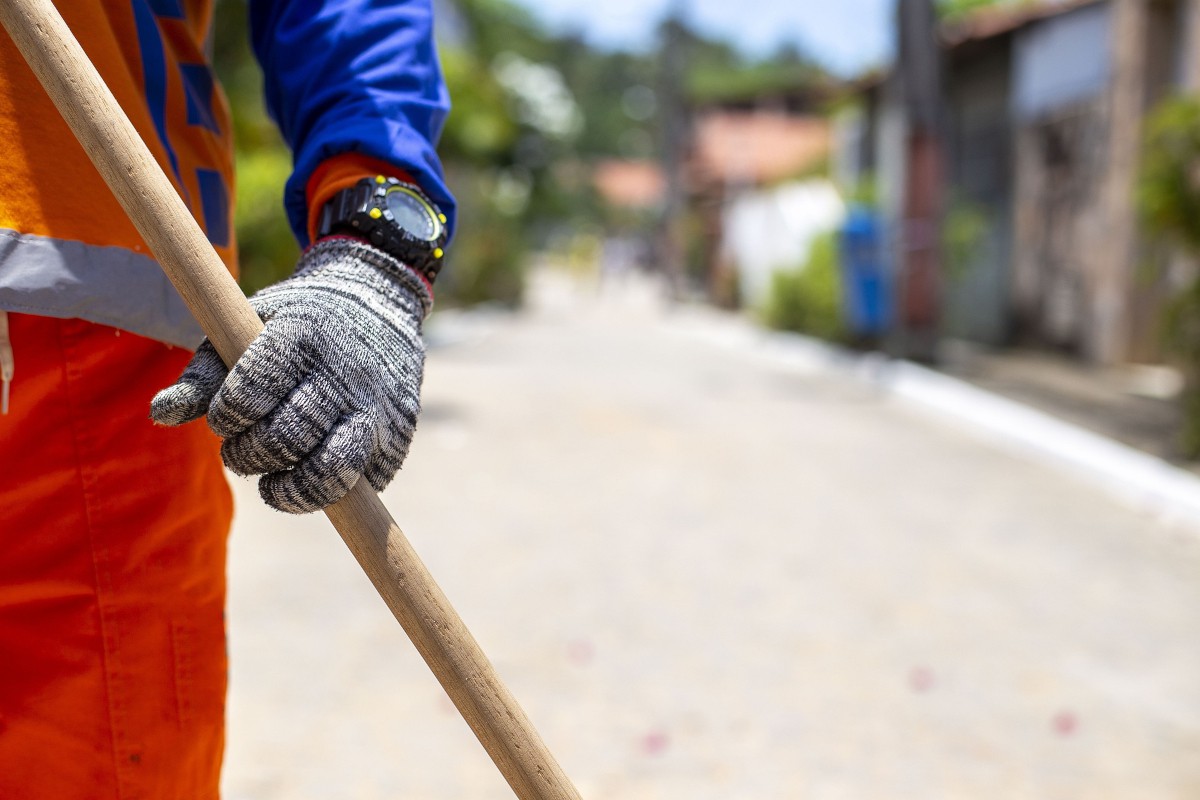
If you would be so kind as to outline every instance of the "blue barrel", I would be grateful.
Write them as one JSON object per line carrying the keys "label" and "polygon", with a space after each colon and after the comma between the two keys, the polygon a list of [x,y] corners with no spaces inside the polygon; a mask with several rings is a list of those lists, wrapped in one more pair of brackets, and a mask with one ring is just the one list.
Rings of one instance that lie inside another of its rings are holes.
{"label": "blue barrel", "polygon": [[883,243],[883,225],[878,213],[866,206],[853,204],[848,209],[846,218],[840,234],[841,245],[839,249],[842,284],[843,312],[850,333],[857,337],[877,337],[886,332],[891,322],[890,284],[886,273]]}

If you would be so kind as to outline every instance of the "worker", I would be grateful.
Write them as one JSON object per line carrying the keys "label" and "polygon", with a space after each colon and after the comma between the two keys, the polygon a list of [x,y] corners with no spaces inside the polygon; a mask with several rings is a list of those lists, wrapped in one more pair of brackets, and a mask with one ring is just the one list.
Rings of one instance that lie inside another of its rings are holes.
{"label": "worker", "polygon": [[[0,797],[28,800],[216,798],[222,757],[225,690],[225,551],[233,507],[221,464],[241,475],[257,475],[262,500],[282,512],[310,512],[337,501],[360,479],[382,491],[404,460],[417,421],[424,352],[420,334],[455,213],[434,147],[449,104],[432,37],[429,0],[249,0],[252,44],[264,74],[266,103],[294,155],[294,171],[283,190],[286,213],[304,251],[292,276],[250,298],[266,327],[228,372],[9,39],[0,35],[0,366],[4,392],[0,420]],[[57,7],[225,263],[236,273],[230,117],[205,54],[214,12],[212,0],[70,0]]]}

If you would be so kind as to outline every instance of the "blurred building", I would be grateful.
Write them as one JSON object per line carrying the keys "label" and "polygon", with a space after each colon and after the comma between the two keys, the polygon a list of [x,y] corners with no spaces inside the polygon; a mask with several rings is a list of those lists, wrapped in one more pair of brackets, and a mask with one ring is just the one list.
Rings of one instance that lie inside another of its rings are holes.
{"label": "blurred building", "polygon": [[[814,93],[806,87],[792,92],[768,91],[761,94],[690,105],[686,110],[686,144],[680,163],[687,266],[693,284],[702,285],[711,299],[727,306],[742,302],[754,305],[763,301],[772,271],[803,265],[815,236],[835,228],[842,219],[843,203],[833,183],[824,175],[832,149],[832,126],[820,107],[829,95]],[[667,203],[668,179],[662,163],[635,159],[607,159],[594,164],[591,177],[596,191],[610,208],[642,212],[660,212]]]}
{"label": "blurred building", "polygon": [[[1143,119],[1158,101],[1176,90],[1195,90],[1200,83],[1200,0],[1064,0],[986,9],[941,30],[943,77],[944,209],[940,228],[945,253],[939,294],[942,334],[997,346],[1017,342],[1064,349],[1099,363],[1158,360],[1157,326],[1163,303],[1193,269],[1180,258],[1153,252],[1139,238],[1134,193]],[[903,208],[911,171],[905,144],[909,124],[897,72],[865,79],[854,91],[862,102],[839,122],[837,173],[846,186],[869,185],[884,222],[892,260],[914,233],[903,226]],[[1146,270],[1154,258],[1164,262]]]}
{"label": "blurred building", "polygon": [[824,116],[780,107],[731,108],[713,105],[699,110],[696,121],[690,169],[693,184],[700,190],[717,185],[726,189],[775,183],[810,174],[828,158],[830,150],[830,126]]}
{"label": "blurred building", "polygon": [[613,207],[652,211],[661,208],[665,192],[665,178],[660,165],[655,161],[632,159],[606,159],[593,166],[592,180],[596,190],[604,201]]}
{"label": "blurred building", "polygon": [[819,100],[806,90],[801,97],[766,96],[721,103],[711,102],[695,109],[691,145],[686,162],[687,188],[698,229],[696,233],[700,245],[693,266],[705,276],[710,296],[720,303],[758,306],[765,298],[772,271],[803,266],[816,236],[837,226],[843,214],[842,202],[832,182],[824,176],[832,148],[831,124],[819,108]]}

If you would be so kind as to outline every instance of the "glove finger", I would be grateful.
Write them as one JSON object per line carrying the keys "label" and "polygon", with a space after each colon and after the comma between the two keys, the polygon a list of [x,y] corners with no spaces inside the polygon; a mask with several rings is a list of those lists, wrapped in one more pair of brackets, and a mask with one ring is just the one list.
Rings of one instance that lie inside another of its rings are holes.
{"label": "glove finger", "polygon": [[199,347],[176,383],[158,392],[151,401],[150,416],[155,423],[168,426],[177,426],[199,418],[207,412],[212,398],[225,379],[228,370],[209,341],[205,339]]}
{"label": "glove finger", "polygon": [[222,444],[221,453],[226,466],[240,476],[276,472],[294,467],[318,447],[347,410],[337,393],[330,391],[326,382],[309,377],[270,414],[246,430],[227,439]]}
{"label": "glove finger", "polygon": [[363,474],[376,491],[381,492],[387,487],[401,467],[407,455],[411,442],[413,432],[411,428],[407,428],[389,437],[382,437]]}
{"label": "glove finger", "polygon": [[291,393],[311,369],[315,361],[309,345],[309,327],[299,320],[270,320],[235,364],[213,397],[208,410],[208,424],[217,435],[228,438],[245,431],[268,414]]}
{"label": "glove finger", "polygon": [[[364,475],[376,491],[383,491],[400,468],[409,451],[420,412],[420,403],[418,394],[409,394],[395,397],[378,435],[378,445],[367,466]],[[417,376],[417,386],[421,378]]]}
{"label": "glove finger", "polygon": [[259,482],[260,495],[267,504],[279,510],[292,513],[306,513],[318,510],[339,500],[350,490],[360,477],[375,446],[375,426],[371,414],[357,413],[344,418],[311,455],[293,469],[264,475]]}

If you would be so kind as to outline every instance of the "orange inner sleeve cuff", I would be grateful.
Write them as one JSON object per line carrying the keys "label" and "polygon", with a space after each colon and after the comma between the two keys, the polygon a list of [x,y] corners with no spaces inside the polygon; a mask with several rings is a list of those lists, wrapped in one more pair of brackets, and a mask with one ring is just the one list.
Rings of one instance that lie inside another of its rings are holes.
{"label": "orange inner sleeve cuff", "polygon": [[321,209],[337,192],[350,187],[366,177],[384,175],[412,182],[412,178],[405,172],[386,162],[356,153],[345,153],[326,160],[314,170],[306,186],[309,212],[307,229],[310,242],[315,242]]}

